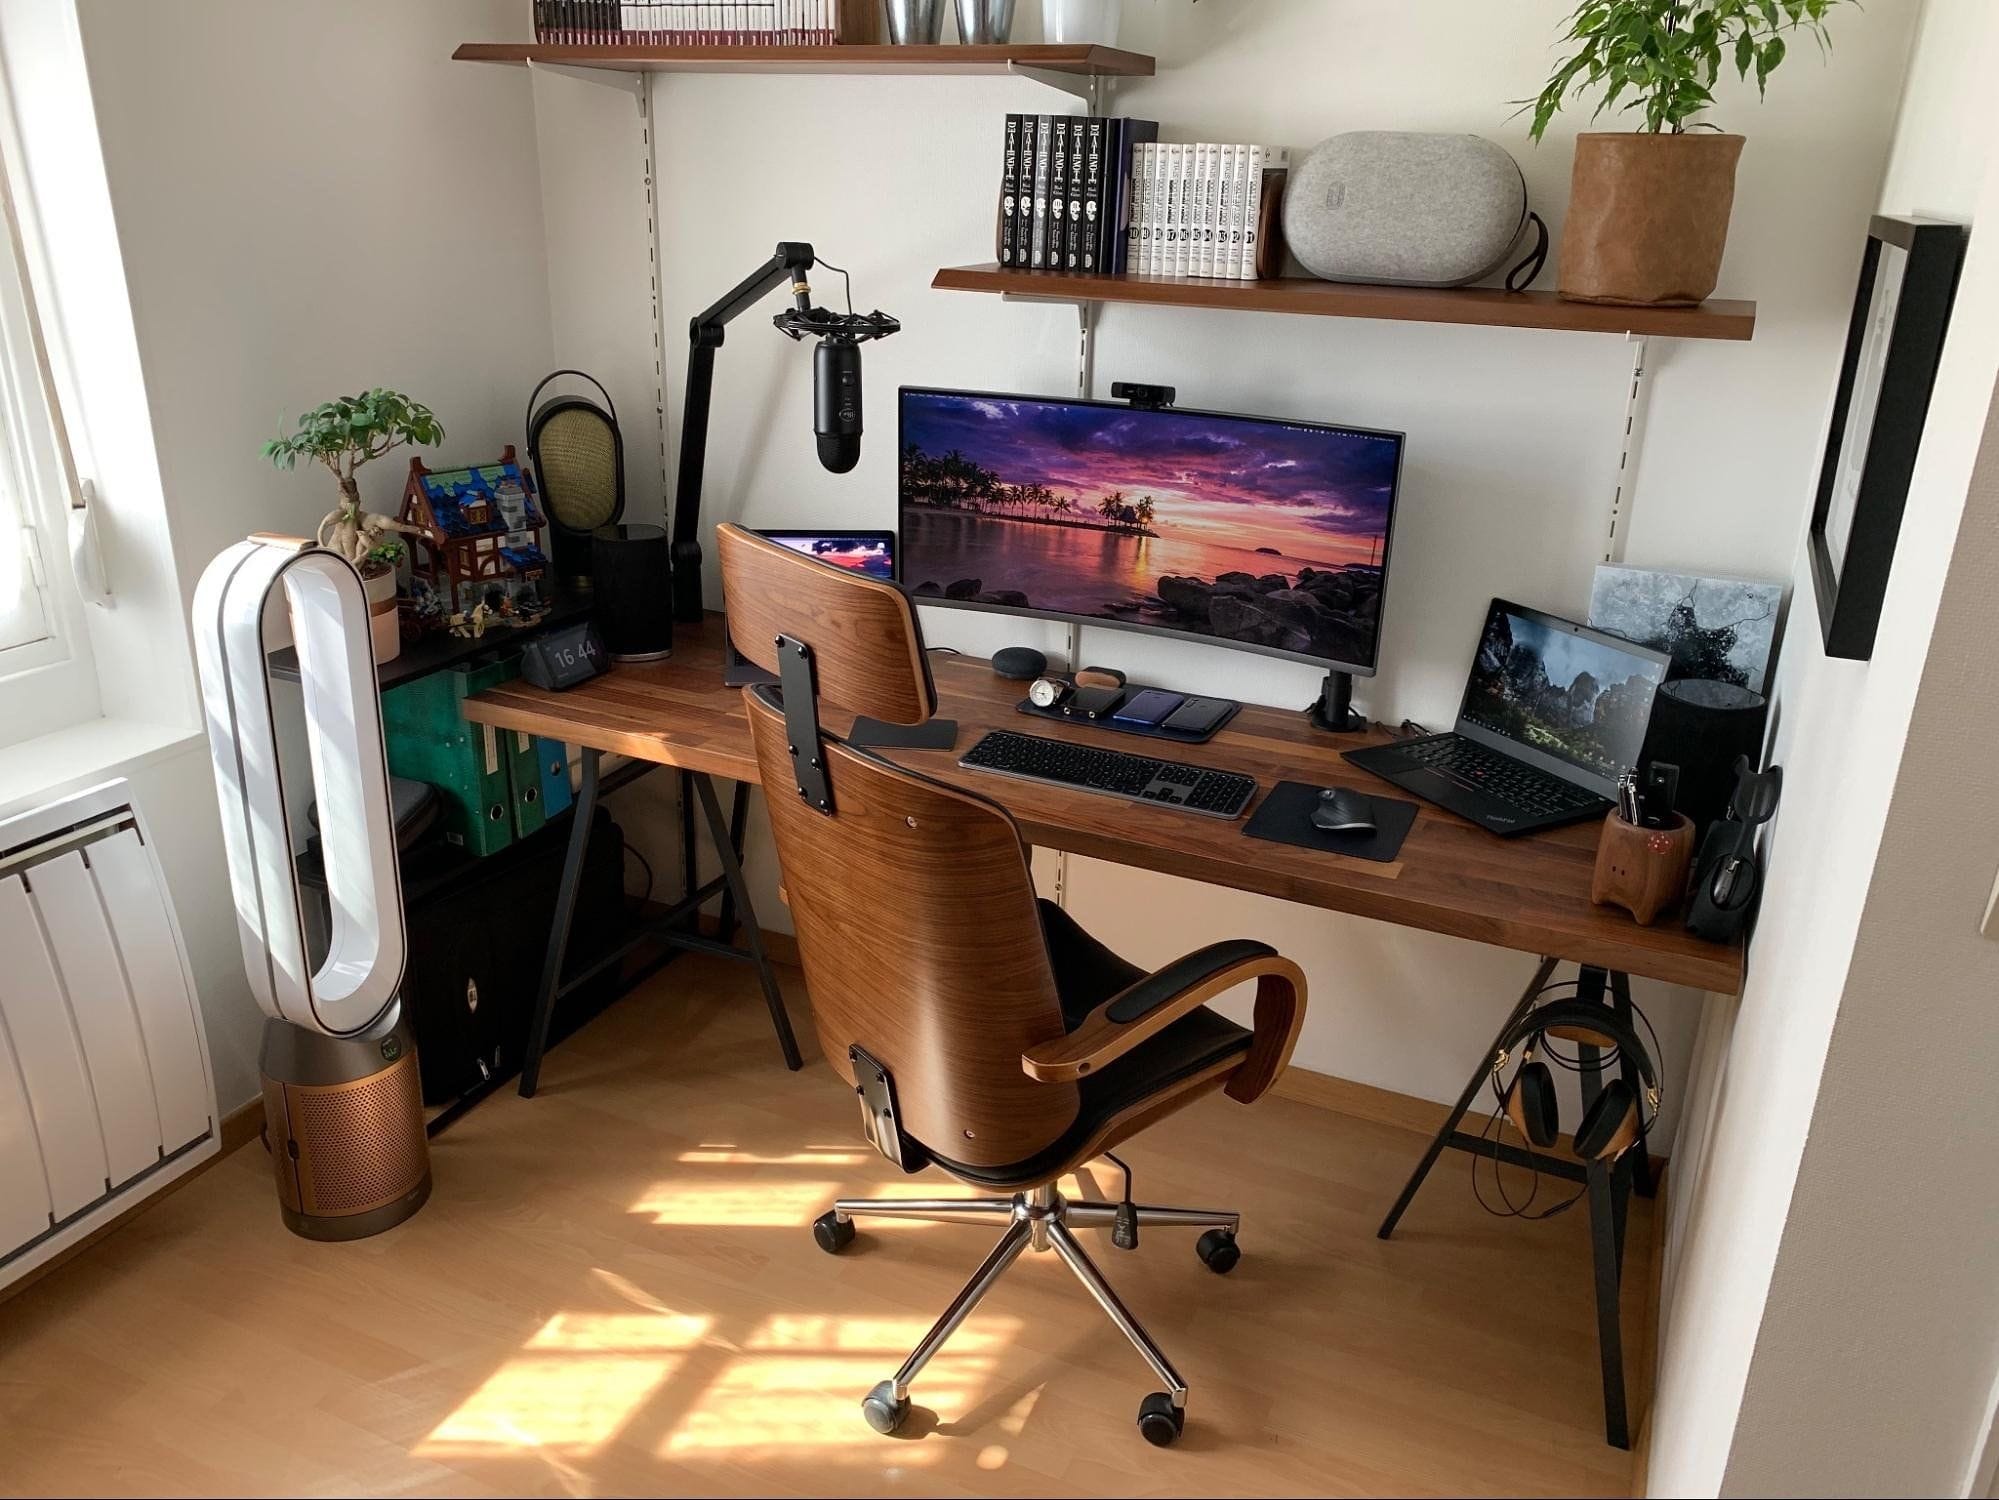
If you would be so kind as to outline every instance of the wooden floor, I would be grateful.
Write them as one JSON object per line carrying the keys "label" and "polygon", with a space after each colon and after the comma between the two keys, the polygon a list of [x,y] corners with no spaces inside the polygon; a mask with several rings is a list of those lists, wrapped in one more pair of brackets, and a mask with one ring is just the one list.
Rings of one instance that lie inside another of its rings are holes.
{"label": "wooden floor", "polygon": [[[851,1100],[822,1064],[784,1073],[745,967],[687,955],[551,1056],[537,1100],[492,1099],[437,1143],[432,1202],[399,1230],[352,1246],[313,1245],[282,1230],[259,1147],[246,1148],[73,1263],[0,1306],[0,1491],[9,1494],[1626,1494],[1631,1460],[1602,1444],[1583,1214],[1530,1226],[1487,1219],[1469,1197],[1464,1157],[1444,1162],[1391,1244],[1372,1234],[1421,1143],[1412,1133],[1276,1097],[1248,1110],[1216,1095],[1144,1135],[1129,1149],[1142,1200],[1241,1209],[1243,1261],[1225,1280],[1199,1266],[1188,1235],[1151,1230],[1133,1254],[1094,1234],[1085,1243],[1192,1385],[1187,1432],[1173,1450],[1148,1448],[1131,1420],[1153,1378],[1054,1255],[1024,1257],[918,1381],[906,1432],[884,1439],[863,1424],[858,1398],[893,1369],[989,1248],[988,1230],[953,1226],[873,1227],[839,1260],[818,1252],[806,1227],[836,1193],[925,1192],[930,1178],[899,1180],[860,1142]],[[1635,1205],[1625,1325],[1635,1339],[1651,1277],[1649,1205]]]}

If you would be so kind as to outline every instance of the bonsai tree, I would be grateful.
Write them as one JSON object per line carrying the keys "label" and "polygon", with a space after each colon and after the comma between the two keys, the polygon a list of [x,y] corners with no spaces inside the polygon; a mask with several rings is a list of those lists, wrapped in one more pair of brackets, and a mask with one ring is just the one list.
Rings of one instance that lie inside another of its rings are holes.
{"label": "bonsai tree", "polygon": [[1771,73],[1786,59],[1789,36],[1804,30],[1824,51],[1831,46],[1824,19],[1830,8],[1847,0],[1584,0],[1568,17],[1561,44],[1570,48],[1533,102],[1530,133],[1537,143],[1567,98],[1595,95],[1593,119],[1612,109],[1642,111],[1643,132],[1682,134],[1692,116],[1713,105],[1712,89],[1726,63],[1745,80],[1753,70],[1761,96]]}
{"label": "bonsai tree", "polygon": [[430,409],[400,393],[378,387],[355,396],[337,398],[301,415],[296,431],[268,441],[261,451],[278,467],[293,471],[301,458],[317,460],[333,474],[339,486],[341,501],[320,523],[315,536],[321,546],[340,554],[366,574],[392,570],[406,552],[406,545],[393,533],[420,534],[420,529],[363,510],[355,475],[359,467],[400,447],[413,444],[435,445],[445,433]]}

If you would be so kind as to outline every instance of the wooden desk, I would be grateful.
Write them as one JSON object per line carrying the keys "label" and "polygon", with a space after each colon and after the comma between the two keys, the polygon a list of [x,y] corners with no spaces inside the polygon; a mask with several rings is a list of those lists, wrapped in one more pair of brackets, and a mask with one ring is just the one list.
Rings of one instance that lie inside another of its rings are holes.
{"label": "wooden desk", "polygon": [[[931,653],[942,713],[961,722],[955,751],[886,751],[892,759],[1003,804],[1032,844],[1723,994],[1740,993],[1744,948],[1700,942],[1671,918],[1649,929],[1588,899],[1598,828],[1590,824],[1505,841],[1455,815],[1424,803],[1396,861],[1377,864],[1244,837],[1242,820],[1227,823],[1168,809],[963,770],[954,761],[987,730],[1000,727],[1143,753],[1153,747],[1136,737],[1019,715],[1022,685],[997,679],[980,659]],[[666,662],[616,667],[606,675],[560,695],[514,680],[466,701],[463,712],[478,722],[747,783],[759,780],[739,690],[721,685],[721,616],[711,614],[700,627],[677,627],[675,655]],[[1344,761],[1340,751],[1387,735],[1335,736],[1310,728],[1302,714],[1249,706],[1206,746],[1164,746],[1162,756],[1251,774],[1266,792],[1280,779],[1354,786],[1377,795],[1406,795]]]}
{"label": "wooden desk", "polygon": [[[1649,929],[1588,899],[1598,828],[1590,823],[1506,841],[1447,811],[1423,803],[1396,861],[1380,864],[1245,837],[1242,823],[964,770],[954,763],[985,731],[1000,727],[1146,753],[1144,739],[1017,713],[1023,685],[1000,680],[981,660],[936,652],[931,659],[942,714],[960,721],[955,749],[883,751],[895,761],[1003,804],[1033,844],[1537,954],[1542,959],[1498,1036],[1529,1012],[1560,959],[1578,963],[1577,998],[1607,1004],[1632,1025],[1628,974],[1732,994],[1742,988],[1743,948],[1702,943],[1673,921]],[[722,685],[722,619],[711,613],[699,628],[677,628],[675,655],[664,663],[624,666],[561,695],[512,681],[465,701],[468,719],[585,747],[577,828],[596,797],[598,754],[611,752],[684,770],[717,846],[789,1062],[796,1066],[788,1025],[761,949],[740,866],[740,812],[725,824],[709,777],[720,774],[746,786],[759,780],[740,691]],[[1498,1158],[1575,1184],[1589,1204],[1606,1438],[1618,1448],[1629,1445],[1618,1315],[1625,1209],[1630,1190],[1652,1191],[1644,1143],[1612,1163],[1483,1142],[1457,1128],[1488,1082],[1497,1040],[1478,1056],[1466,1086],[1377,1232],[1387,1239],[1446,1148]],[[1338,737],[1311,728],[1302,713],[1246,706],[1208,745],[1162,747],[1162,756],[1250,774],[1265,794],[1280,780],[1351,785],[1381,796],[1403,794],[1345,762],[1342,750],[1389,737],[1383,732]],[[523,1071],[522,1093],[531,1093],[558,987],[571,901],[559,896],[541,1004]],[[1601,1089],[1596,1046],[1580,1043],[1585,1100]],[[1633,1062],[1615,1063],[1627,1088],[1640,1089]],[[826,728],[840,734],[849,724],[826,713]],[[581,837],[569,856],[580,867]]]}

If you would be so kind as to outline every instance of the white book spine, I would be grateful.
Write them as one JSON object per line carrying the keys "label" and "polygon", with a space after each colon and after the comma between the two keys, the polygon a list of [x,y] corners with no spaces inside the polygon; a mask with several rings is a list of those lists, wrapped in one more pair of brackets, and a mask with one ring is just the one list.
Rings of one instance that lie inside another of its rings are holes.
{"label": "white book spine", "polygon": [[1195,150],[1192,186],[1191,237],[1189,243],[1188,274],[1200,276],[1208,275],[1211,262],[1207,228],[1211,206],[1209,191],[1210,168],[1216,148],[1212,143],[1200,143]]}
{"label": "white book spine", "polygon": [[1170,262],[1166,269],[1170,275],[1186,276],[1190,262],[1188,252],[1191,202],[1192,170],[1195,154],[1195,147],[1190,144],[1179,148],[1172,166],[1174,178],[1172,194],[1172,230],[1169,236]]}
{"label": "white book spine", "polygon": [[1226,159],[1228,146],[1217,144],[1212,147],[1205,166],[1204,209],[1199,248],[1202,276],[1212,277],[1218,274],[1217,251],[1221,209],[1221,165]]}
{"label": "white book spine", "polygon": [[1172,258],[1176,276],[1191,276],[1195,262],[1192,249],[1201,237],[1201,150],[1195,146],[1187,146],[1187,155],[1181,167],[1187,185],[1178,193],[1182,211],[1179,220],[1179,249]]}
{"label": "white book spine", "polygon": [[1243,262],[1238,279],[1255,281],[1258,251],[1258,225],[1261,203],[1262,174],[1264,169],[1265,148],[1253,144],[1248,148],[1244,200]]}
{"label": "white book spine", "polygon": [[1131,164],[1130,195],[1130,213],[1127,227],[1126,270],[1132,273],[1142,273],[1144,236],[1146,228],[1147,196],[1147,176],[1152,148],[1149,143],[1137,143],[1133,148]]}
{"label": "white book spine", "polygon": [[1243,211],[1245,194],[1248,146],[1235,145],[1230,148],[1227,176],[1223,237],[1226,242],[1218,275],[1228,279],[1240,279],[1243,260]]}
{"label": "white book spine", "polygon": [[1150,275],[1161,275],[1168,214],[1169,170],[1171,147],[1165,143],[1156,143],[1153,148],[1149,166],[1148,215],[1150,226],[1146,241],[1145,272]]}
{"label": "white book spine", "polygon": [[1166,161],[1163,177],[1164,211],[1162,222],[1163,233],[1158,252],[1158,273],[1169,276],[1175,273],[1175,260],[1181,223],[1183,182],[1181,170],[1186,149],[1182,143],[1173,143],[1166,148]]}

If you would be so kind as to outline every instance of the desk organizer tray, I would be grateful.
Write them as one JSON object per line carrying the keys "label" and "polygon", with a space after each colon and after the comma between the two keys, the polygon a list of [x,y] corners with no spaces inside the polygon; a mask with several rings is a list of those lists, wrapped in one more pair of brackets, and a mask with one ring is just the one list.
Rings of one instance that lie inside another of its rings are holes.
{"label": "desk organizer tray", "polygon": [[[1114,722],[1108,714],[1098,719],[1089,719],[1064,713],[1062,704],[1044,709],[1025,697],[1016,706],[1019,713],[1072,725],[1110,730],[1151,740],[1190,745],[1204,744],[1227,726],[1243,707],[1239,701],[1230,701],[1227,709],[1213,725],[1201,732],[1170,730],[1161,725],[1148,727]],[[1144,684],[1127,684],[1119,703],[1148,688]],[[1217,695],[1191,694],[1189,696],[1213,697]]]}
{"label": "desk organizer tray", "polygon": [[1416,803],[1367,792],[1368,798],[1378,827],[1371,833],[1333,833],[1315,827],[1310,820],[1322,787],[1293,781],[1280,781],[1267,795],[1243,829],[1245,836],[1378,862],[1395,860],[1419,810]]}

